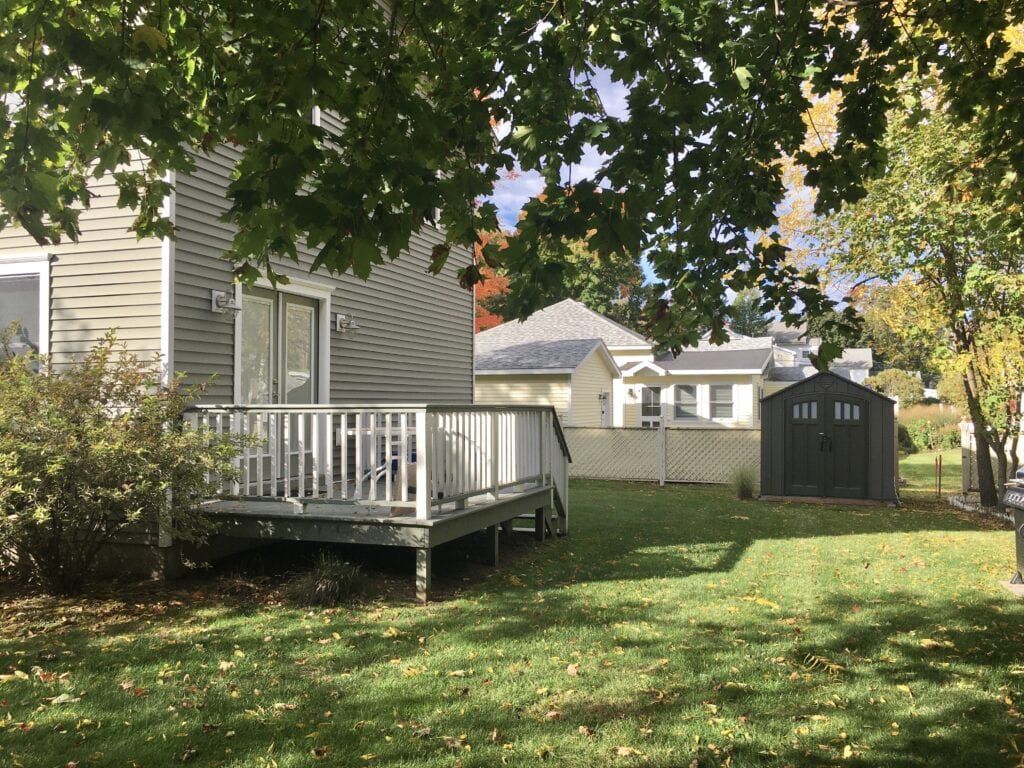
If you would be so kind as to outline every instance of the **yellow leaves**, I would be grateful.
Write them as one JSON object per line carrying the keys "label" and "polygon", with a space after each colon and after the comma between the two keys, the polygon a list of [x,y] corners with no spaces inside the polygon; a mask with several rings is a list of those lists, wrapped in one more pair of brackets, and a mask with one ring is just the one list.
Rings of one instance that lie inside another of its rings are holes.
{"label": "yellow leaves", "polygon": [[777,610],[779,608],[779,604],[760,596],[746,596],[741,599],[762,606],[767,607],[773,610]]}
{"label": "yellow leaves", "polygon": [[382,637],[388,639],[400,637],[403,634],[401,630],[394,626],[390,626],[382,633]]}
{"label": "yellow leaves", "polygon": [[238,658],[244,658],[245,654],[240,648],[236,647],[234,650],[233,655]]}
{"label": "yellow leaves", "polygon": [[897,690],[908,695],[909,697],[913,699],[914,695],[911,689],[908,685],[904,684],[898,684],[896,687]]}
{"label": "yellow leaves", "polygon": [[628,746],[617,746],[612,749],[613,754],[617,757],[643,757],[644,753],[638,749]]}
{"label": "yellow leaves", "polygon": [[580,664],[576,663],[570,663],[566,669],[566,673],[571,676],[578,676],[580,673]]}
{"label": "yellow leaves", "polygon": [[218,668],[219,672],[223,673],[229,671],[235,667],[235,662],[223,660],[218,663]]}
{"label": "yellow leaves", "polygon": [[20,670],[15,670],[13,673],[0,675],[0,683],[10,682],[16,680],[29,680],[29,674]]}
{"label": "yellow leaves", "polygon": [[419,675],[426,671],[425,667],[419,666],[408,666],[403,669],[403,677],[414,677]]}
{"label": "yellow leaves", "polygon": [[846,760],[850,759],[853,755],[853,749],[850,744],[845,745],[843,750],[842,759]]}

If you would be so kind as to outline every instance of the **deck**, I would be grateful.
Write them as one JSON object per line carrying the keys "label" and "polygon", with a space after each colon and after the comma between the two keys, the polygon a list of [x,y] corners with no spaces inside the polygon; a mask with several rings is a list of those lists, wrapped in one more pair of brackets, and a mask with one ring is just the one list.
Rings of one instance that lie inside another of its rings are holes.
{"label": "deck", "polygon": [[218,434],[226,432],[249,436],[231,477],[210,477],[221,493],[204,504],[207,513],[218,521],[220,534],[247,539],[310,541],[408,547],[416,550],[416,589],[419,600],[430,599],[432,549],[440,544],[486,529],[495,565],[498,561],[499,527],[510,529],[514,520],[528,517],[538,539],[568,534],[568,450],[554,409],[543,407],[493,407],[418,405],[346,408],[331,406],[196,406],[187,415],[194,427]]}

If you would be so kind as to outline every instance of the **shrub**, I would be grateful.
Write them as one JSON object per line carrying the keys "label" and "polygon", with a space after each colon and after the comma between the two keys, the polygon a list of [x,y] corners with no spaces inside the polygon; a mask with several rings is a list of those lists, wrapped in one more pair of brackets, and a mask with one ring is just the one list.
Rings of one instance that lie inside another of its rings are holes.
{"label": "shrub", "polygon": [[78,592],[93,572],[101,553],[135,527],[159,528],[177,540],[201,541],[212,527],[197,503],[214,492],[207,482],[208,471],[231,474],[231,461],[240,446],[240,439],[188,427],[181,416],[200,389],[183,387],[179,379],[161,387],[157,363],[145,364],[118,345],[112,331],[82,358],[58,369],[39,356],[7,356],[0,365],[0,564],[30,575],[31,580],[56,593]]}
{"label": "shrub", "polygon": [[298,577],[291,586],[291,592],[294,599],[308,605],[333,607],[361,593],[365,587],[365,580],[359,566],[351,564],[329,553],[320,553],[315,561],[311,570]]}
{"label": "shrub", "polygon": [[909,454],[916,453],[918,449],[913,440],[907,428],[903,423],[899,423],[897,433],[898,447],[899,451]]}
{"label": "shrub", "polygon": [[924,397],[924,388],[921,379],[912,372],[898,369],[888,369],[868,378],[863,382],[868,386],[890,397],[899,399],[901,407],[910,406],[921,402]]}
{"label": "shrub", "polygon": [[757,486],[758,480],[754,471],[747,467],[742,467],[735,470],[732,474],[730,481],[730,486],[736,496],[740,500],[749,500],[754,497]]}

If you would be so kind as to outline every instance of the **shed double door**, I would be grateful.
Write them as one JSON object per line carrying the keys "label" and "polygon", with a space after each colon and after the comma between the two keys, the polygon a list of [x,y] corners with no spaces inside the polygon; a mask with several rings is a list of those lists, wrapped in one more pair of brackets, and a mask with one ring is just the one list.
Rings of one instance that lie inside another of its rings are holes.
{"label": "shed double door", "polygon": [[865,498],[867,494],[867,404],[865,400],[845,394],[816,394],[787,400],[785,414],[786,421],[785,440],[786,493],[790,495],[851,498]]}

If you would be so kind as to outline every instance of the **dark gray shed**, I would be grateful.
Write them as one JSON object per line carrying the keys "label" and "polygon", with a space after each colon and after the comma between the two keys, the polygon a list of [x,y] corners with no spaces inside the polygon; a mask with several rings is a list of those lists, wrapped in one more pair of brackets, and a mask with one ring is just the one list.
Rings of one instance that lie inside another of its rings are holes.
{"label": "dark gray shed", "polygon": [[761,400],[761,495],[766,496],[806,496],[874,500],[892,502],[898,501],[895,402],[884,395],[830,372],[821,372]]}

